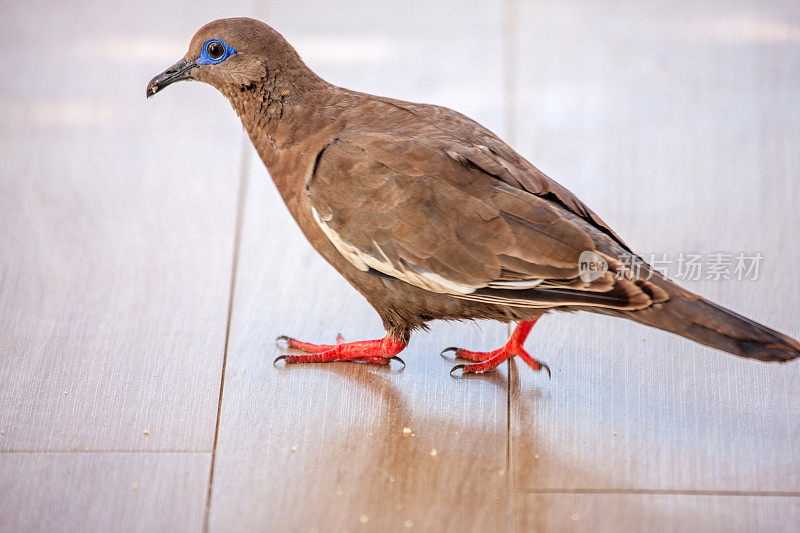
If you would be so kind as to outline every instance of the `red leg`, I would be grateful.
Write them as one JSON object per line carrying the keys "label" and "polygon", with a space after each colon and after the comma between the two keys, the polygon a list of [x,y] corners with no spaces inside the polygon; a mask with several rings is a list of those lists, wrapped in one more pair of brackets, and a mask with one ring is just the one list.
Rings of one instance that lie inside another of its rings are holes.
{"label": "red leg", "polygon": [[[334,349],[336,345],[314,344],[301,341],[282,335],[275,340],[279,343],[283,340],[286,349],[293,349],[309,353],[319,353]],[[340,344],[344,343],[344,339],[342,335],[338,333],[336,340],[337,345]]]}
{"label": "red leg", "polygon": [[545,368],[550,376],[549,367],[530,356],[524,349],[524,342],[538,319],[519,322],[506,344],[501,348],[488,352],[475,352],[458,348],[446,348],[441,355],[448,351],[454,351],[455,357],[476,361],[476,363],[457,365],[451,369],[451,374],[461,368],[462,374],[491,371],[504,361],[511,357],[519,356],[534,370],[538,371]]}
{"label": "red leg", "polygon": [[[312,352],[304,355],[284,355],[277,358],[274,363],[283,360],[286,364],[303,363],[312,363],[342,361],[356,361],[385,364],[389,364],[392,359],[403,360],[396,356],[406,347],[407,343],[399,341],[388,335],[382,339],[345,343],[343,342],[333,346],[317,345],[295,341],[294,345],[290,344],[291,347],[304,347],[305,351]],[[319,350],[324,347],[328,349]]]}

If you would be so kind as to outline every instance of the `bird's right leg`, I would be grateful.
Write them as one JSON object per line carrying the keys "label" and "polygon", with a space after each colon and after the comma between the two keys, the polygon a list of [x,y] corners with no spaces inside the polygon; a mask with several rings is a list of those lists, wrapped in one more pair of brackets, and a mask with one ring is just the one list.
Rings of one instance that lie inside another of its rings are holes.
{"label": "bird's right leg", "polygon": [[455,357],[475,361],[474,363],[457,365],[450,370],[452,376],[454,371],[461,370],[462,374],[486,372],[493,370],[503,362],[512,357],[518,356],[533,369],[538,371],[545,369],[550,376],[550,369],[546,364],[537,360],[528,354],[524,347],[524,342],[538,319],[520,321],[504,346],[498,349],[487,352],[475,352],[456,347],[447,348],[441,352],[442,357],[446,353],[452,351]]}

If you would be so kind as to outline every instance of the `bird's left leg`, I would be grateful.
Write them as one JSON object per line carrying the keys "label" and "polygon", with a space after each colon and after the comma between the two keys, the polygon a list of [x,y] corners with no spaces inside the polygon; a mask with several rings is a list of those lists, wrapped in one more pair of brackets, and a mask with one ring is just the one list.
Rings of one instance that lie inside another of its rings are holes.
{"label": "bird's left leg", "polygon": [[314,344],[305,342],[283,335],[279,336],[276,340],[280,349],[293,349],[308,353],[319,353],[333,349],[338,345],[344,343],[344,337],[339,333],[336,338],[336,345]]}
{"label": "bird's left leg", "polygon": [[407,346],[407,341],[397,339],[388,335],[381,339],[345,343],[341,337],[337,337],[338,345],[316,345],[287,338],[278,337],[287,343],[288,347],[308,352],[302,355],[283,355],[277,358],[274,363],[283,360],[286,364],[303,363],[315,363],[341,361],[353,361],[385,364],[389,364],[393,358],[406,365],[397,355]]}
{"label": "bird's left leg", "polygon": [[524,342],[538,319],[521,321],[517,326],[504,346],[498,349],[488,352],[475,352],[453,347],[447,348],[440,353],[444,357],[445,352],[452,351],[455,357],[476,361],[475,363],[457,365],[451,369],[451,376],[455,370],[461,370],[462,374],[492,371],[504,361],[511,357],[518,356],[524,360],[531,368],[537,371],[545,369],[550,376],[549,366],[535,359],[524,350]]}

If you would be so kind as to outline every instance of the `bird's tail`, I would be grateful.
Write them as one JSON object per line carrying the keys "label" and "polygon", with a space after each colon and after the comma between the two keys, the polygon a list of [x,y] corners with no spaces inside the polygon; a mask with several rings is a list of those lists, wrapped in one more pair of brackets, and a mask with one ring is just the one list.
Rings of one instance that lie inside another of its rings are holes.
{"label": "bird's tail", "polygon": [[657,284],[669,294],[669,300],[643,310],[613,313],[653,327],[674,333],[711,347],[744,357],[773,362],[786,362],[800,357],[800,342],[779,332],[702,298],[667,280],[662,280]]}

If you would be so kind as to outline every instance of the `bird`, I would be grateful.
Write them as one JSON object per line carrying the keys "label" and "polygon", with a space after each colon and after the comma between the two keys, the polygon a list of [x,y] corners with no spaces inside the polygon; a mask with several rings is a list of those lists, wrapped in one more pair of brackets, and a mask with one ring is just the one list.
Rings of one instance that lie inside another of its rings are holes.
{"label": "bird", "polygon": [[384,338],[346,343],[340,335],[334,344],[313,344],[282,335],[278,344],[293,351],[274,360],[276,365],[341,361],[390,364],[407,345],[413,331],[426,328],[429,321],[485,319],[517,324],[504,346],[485,353],[458,347],[445,348],[440,355],[458,362],[449,373],[455,377],[491,371],[508,358],[518,357],[534,370],[550,372],[549,366],[528,353],[523,345],[537,320],[553,311],[584,311],[633,320],[735,355],[767,362],[786,362],[800,357],[800,343],[792,338],[705,299],[673,283],[634,253],[617,233],[575,195],[535,167],[484,126],[449,108],[365,94],[333,85],[313,72],[279,31],[253,18],[231,18],[212,21],[196,31],[183,58],[147,83],[147,98],[178,81],[193,80],[213,85],[229,100],[295,221],[312,246],[369,302],[383,321]]}

